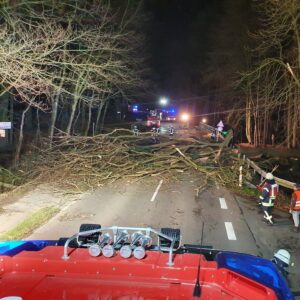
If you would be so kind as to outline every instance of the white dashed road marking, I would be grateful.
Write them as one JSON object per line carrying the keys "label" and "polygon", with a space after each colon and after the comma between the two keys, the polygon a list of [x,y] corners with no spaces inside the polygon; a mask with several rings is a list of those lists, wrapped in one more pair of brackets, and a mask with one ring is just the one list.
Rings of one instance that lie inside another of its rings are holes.
{"label": "white dashed road marking", "polygon": [[221,209],[228,209],[225,199],[226,198],[219,198]]}
{"label": "white dashed road marking", "polygon": [[160,180],[160,181],[152,197],[150,201],[153,202],[155,199],[161,186],[163,182],[163,180]]}
{"label": "white dashed road marking", "polygon": [[227,234],[229,240],[237,240],[234,230],[233,226],[231,222],[225,222],[225,226]]}

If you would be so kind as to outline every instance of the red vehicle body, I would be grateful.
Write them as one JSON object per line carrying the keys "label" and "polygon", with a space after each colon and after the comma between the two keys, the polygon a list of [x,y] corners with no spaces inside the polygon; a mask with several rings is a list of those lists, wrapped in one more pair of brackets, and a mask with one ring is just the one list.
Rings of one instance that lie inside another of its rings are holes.
{"label": "red vehicle body", "polygon": [[[103,228],[99,225],[93,230],[82,231],[69,238],[63,238],[56,241],[26,241],[0,242],[0,299],[20,300],[35,299],[71,299],[102,300],[115,299],[126,300],[163,299],[240,300],[292,300],[293,297],[284,278],[271,261],[251,255],[215,250],[194,245],[181,245],[181,237],[178,233],[179,229],[174,229],[165,228],[158,231],[148,228],[111,227]],[[158,239],[158,245],[153,247],[151,234],[156,234]],[[121,255],[123,247],[132,249],[128,256]],[[109,235],[108,230],[113,231],[114,238]],[[128,230],[136,231],[130,237]],[[145,249],[142,256],[137,250]],[[103,250],[108,247],[112,252]]]}
{"label": "red vehicle body", "polygon": [[212,299],[216,300],[233,299],[277,299],[274,291],[256,282],[229,270],[217,267],[216,262],[208,262],[202,255],[192,254],[186,254],[175,256],[174,261],[174,266],[170,267],[166,265],[168,254],[159,252],[149,252],[144,260],[138,261],[133,258],[127,259],[116,256],[109,259],[104,257],[90,257],[86,249],[69,249],[70,258],[66,261],[62,260],[63,247],[49,246],[37,252],[24,251],[13,257],[0,257],[1,274],[0,285],[0,298],[17,295],[23,299],[192,299],[199,261],[201,269],[200,280],[202,284],[201,300]]}
{"label": "red vehicle body", "polygon": [[160,127],[160,119],[156,116],[148,116],[147,119],[147,127],[156,127],[156,128]]}

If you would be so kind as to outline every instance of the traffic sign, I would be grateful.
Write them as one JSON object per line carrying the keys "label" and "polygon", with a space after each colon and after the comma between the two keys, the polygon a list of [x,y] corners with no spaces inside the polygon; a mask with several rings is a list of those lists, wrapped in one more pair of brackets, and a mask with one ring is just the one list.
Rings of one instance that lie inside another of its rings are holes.
{"label": "traffic sign", "polygon": [[11,124],[12,126],[11,122],[0,122],[0,129],[3,129],[1,130],[6,129],[11,129],[12,128]]}

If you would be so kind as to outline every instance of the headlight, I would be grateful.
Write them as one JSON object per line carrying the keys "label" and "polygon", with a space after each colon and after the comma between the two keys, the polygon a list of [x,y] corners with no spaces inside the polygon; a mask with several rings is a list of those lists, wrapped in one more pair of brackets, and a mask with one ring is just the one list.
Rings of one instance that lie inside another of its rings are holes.
{"label": "headlight", "polygon": [[146,251],[145,250],[142,246],[139,246],[135,248],[133,252],[134,257],[139,260],[143,259],[146,255]]}
{"label": "headlight", "polygon": [[99,245],[97,244],[92,244],[89,248],[88,250],[90,255],[94,257],[96,257],[100,255],[101,253],[101,249]]}
{"label": "headlight", "polygon": [[190,117],[190,115],[186,113],[183,113],[180,117],[181,121],[185,121],[183,122],[189,121]]}
{"label": "headlight", "polygon": [[132,250],[130,246],[131,245],[125,245],[121,247],[120,252],[121,257],[125,258],[129,258],[132,254]]}
{"label": "headlight", "polygon": [[114,256],[115,255],[115,251],[112,245],[108,245],[108,244],[104,246],[102,250],[103,256],[109,258]]}

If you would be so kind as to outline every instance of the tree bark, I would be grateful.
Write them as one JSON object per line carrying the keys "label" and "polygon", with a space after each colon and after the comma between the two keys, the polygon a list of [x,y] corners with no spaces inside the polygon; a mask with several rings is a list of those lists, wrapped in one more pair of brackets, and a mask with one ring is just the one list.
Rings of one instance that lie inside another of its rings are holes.
{"label": "tree bark", "polygon": [[288,102],[287,119],[287,136],[286,138],[287,148],[290,148],[291,142],[290,144],[291,132],[291,101],[290,98]]}
{"label": "tree bark", "polygon": [[108,107],[109,101],[106,100],[104,106],[105,104],[104,109],[102,116],[101,124],[100,128],[100,132],[101,132],[103,131],[105,119]]}
{"label": "tree bark", "polygon": [[246,104],[246,134],[247,140],[249,144],[252,144],[253,140],[252,142],[251,129],[251,103],[249,97],[247,97]]}
{"label": "tree bark", "polygon": [[36,140],[37,144],[39,143],[41,135],[40,125],[39,110],[38,108],[36,111],[36,114],[37,125],[36,132]]}
{"label": "tree bark", "polygon": [[71,113],[67,127],[66,131],[67,135],[70,135],[73,122],[77,106],[79,99],[79,98],[80,97],[76,96],[75,95],[74,100],[71,106]]}
{"label": "tree bark", "polygon": [[50,141],[50,148],[52,145],[54,133],[54,130],[56,122],[58,109],[59,96],[59,92],[54,98],[53,105],[52,104],[51,121],[49,133]]}
{"label": "tree bark", "polygon": [[10,95],[9,94],[10,109],[10,113],[9,111],[10,116],[10,120],[12,125],[10,132],[10,144],[13,144],[14,138],[13,139],[14,135],[14,128],[13,124],[14,116],[14,98]]}
{"label": "tree bark", "polygon": [[23,111],[21,120],[20,129],[19,137],[14,160],[14,167],[17,167],[19,163],[20,159],[20,155],[22,147],[23,139],[23,132],[25,117],[28,110],[30,109],[32,102],[29,104],[27,104],[27,108]]}
{"label": "tree bark", "polygon": [[88,105],[88,119],[86,124],[85,133],[84,131],[84,136],[87,136],[89,131],[91,121],[92,109],[92,101],[90,101]]}
{"label": "tree bark", "polygon": [[104,104],[104,100],[102,100],[101,103],[98,108],[96,122],[95,126],[95,130],[98,134],[100,131],[100,125],[101,115],[103,108]]}
{"label": "tree bark", "polygon": [[298,118],[298,114],[299,98],[298,94],[295,94],[294,96],[293,111],[292,128],[292,148],[295,148],[297,144],[297,132]]}
{"label": "tree bark", "polygon": [[[76,133],[76,128],[78,121],[80,115],[84,114],[85,110],[84,103],[82,100],[78,105],[77,113],[75,119],[74,117],[73,126],[72,134],[74,135],[75,131]],[[84,120],[84,116],[82,116],[82,121]],[[82,122],[81,124],[81,133],[82,131]]]}

